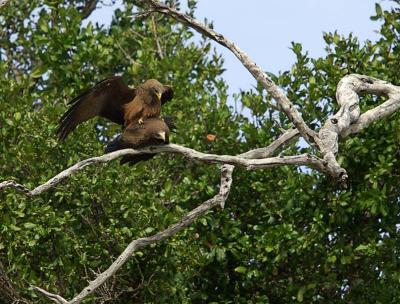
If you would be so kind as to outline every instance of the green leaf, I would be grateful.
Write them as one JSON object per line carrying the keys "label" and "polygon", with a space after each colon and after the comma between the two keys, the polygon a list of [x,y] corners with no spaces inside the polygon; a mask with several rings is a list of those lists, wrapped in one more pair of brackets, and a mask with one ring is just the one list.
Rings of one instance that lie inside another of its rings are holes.
{"label": "green leaf", "polygon": [[247,269],[247,268],[243,266],[238,266],[240,267],[236,267],[234,270],[235,272],[242,273],[242,274],[246,273]]}
{"label": "green leaf", "polygon": [[306,288],[307,287],[303,286],[298,290],[297,297],[297,301],[299,302],[303,302],[304,296],[305,291],[306,293]]}
{"label": "green leaf", "polygon": [[15,114],[14,112],[14,118],[17,122],[18,121],[21,119],[21,113],[20,112],[16,112]]}
{"label": "green leaf", "polygon": [[22,225],[26,228],[30,229],[36,227],[36,224],[28,222],[27,222]]}
{"label": "green leaf", "polygon": [[9,226],[11,230],[15,231],[19,231],[22,229],[13,224],[9,224],[11,225]]}
{"label": "green leaf", "polygon": [[47,70],[47,67],[43,66],[39,66],[34,69],[33,70],[31,74],[31,77],[34,78],[38,78],[44,74]]}
{"label": "green leaf", "polygon": [[380,17],[382,16],[382,9],[379,3],[375,3],[375,11],[377,16]]}

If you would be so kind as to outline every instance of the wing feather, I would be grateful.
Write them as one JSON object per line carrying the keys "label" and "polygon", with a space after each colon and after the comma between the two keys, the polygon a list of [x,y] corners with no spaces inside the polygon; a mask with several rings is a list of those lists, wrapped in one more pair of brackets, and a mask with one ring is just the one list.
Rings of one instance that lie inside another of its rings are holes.
{"label": "wing feather", "polygon": [[164,104],[172,99],[174,95],[174,93],[171,87],[165,85],[163,86],[164,90],[161,97],[161,105],[165,105]]}
{"label": "wing feather", "polygon": [[99,82],[94,86],[73,99],[69,102],[70,107],[61,118],[59,122],[59,127],[57,131],[60,140],[64,140],[68,135],[71,132],[81,123],[86,121],[96,116],[100,116],[122,125],[124,124],[124,112],[123,105],[132,101],[135,96],[135,90],[130,88],[125,84],[120,76],[114,76],[105,79]]}

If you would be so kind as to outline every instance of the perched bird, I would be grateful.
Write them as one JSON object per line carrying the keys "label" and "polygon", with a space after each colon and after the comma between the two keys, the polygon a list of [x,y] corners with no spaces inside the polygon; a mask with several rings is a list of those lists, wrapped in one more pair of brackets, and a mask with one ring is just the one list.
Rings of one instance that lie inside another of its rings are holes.
{"label": "perched bird", "polygon": [[145,119],[153,117],[159,117],[160,113],[161,105],[165,103],[173,98],[173,91],[171,87],[163,85],[155,79],[148,80],[135,88],[130,88],[125,84],[120,76],[112,76],[99,82],[94,86],[75,98],[68,104],[72,104],[60,120],[57,133],[60,140],[64,140],[79,124],[88,120],[96,116],[101,116],[121,125],[126,128],[130,125],[143,124]]}
{"label": "perched bird", "polygon": [[[118,150],[130,148],[136,149],[154,145],[169,144],[169,136],[170,130],[175,128],[172,118],[168,117],[166,118],[151,118],[144,120],[142,124],[129,125],[128,127],[124,129],[123,133],[110,142],[105,149],[105,153],[109,153]],[[136,155],[127,155],[122,157],[119,164],[129,163],[129,165],[133,165],[143,160],[151,159],[156,154],[140,154]]]}

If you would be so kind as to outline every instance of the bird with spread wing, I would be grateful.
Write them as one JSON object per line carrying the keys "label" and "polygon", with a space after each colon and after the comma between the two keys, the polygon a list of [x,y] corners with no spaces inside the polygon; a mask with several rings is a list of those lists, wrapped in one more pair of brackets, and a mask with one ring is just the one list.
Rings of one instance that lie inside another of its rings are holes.
{"label": "bird with spread wing", "polygon": [[[176,128],[172,117],[159,118],[161,106],[173,98],[173,91],[171,87],[163,85],[155,79],[151,79],[146,81],[142,84],[135,88],[131,88],[126,85],[120,76],[113,76],[99,82],[93,87],[84,92],[70,102],[71,106],[61,118],[57,132],[60,140],[64,140],[78,125],[96,116],[103,117],[123,126],[123,133],[117,137],[107,145],[105,152],[107,153],[126,148],[141,148],[152,145],[169,144],[169,133]],[[124,156],[121,160],[121,164],[129,162],[130,166],[140,161],[152,158],[155,154],[141,154],[137,155],[130,155]]]}
{"label": "bird with spread wing", "polygon": [[163,85],[155,79],[148,80],[135,88],[130,88],[125,84],[120,76],[114,76],[105,79],[99,82],[94,86],[75,98],[70,103],[71,105],[65,114],[61,118],[57,132],[60,140],[64,140],[78,125],[96,116],[101,116],[121,125],[126,128],[130,125],[142,124],[146,118],[159,117],[161,106],[173,98],[173,91],[171,87]]}

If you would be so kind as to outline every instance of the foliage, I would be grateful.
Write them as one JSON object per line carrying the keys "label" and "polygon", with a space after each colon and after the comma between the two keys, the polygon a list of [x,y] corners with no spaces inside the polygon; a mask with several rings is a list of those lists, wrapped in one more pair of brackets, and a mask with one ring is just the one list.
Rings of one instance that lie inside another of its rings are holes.
{"label": "foliage", "polygon": [[[305,169],[288,167],[250,172],[237,168],[234,175],[234,186],[224,210],[211,211],[196,223],[167,242],[138,251],[129,263],[103,288],[94,296],[98,302],[127,303],[269,303],[312,302],[397,303],[400,298],[398,205],[400,164],[398,113],[389,119],[375,124],[361,134],[341,143],[340,160],[350,175],[349,189],[339,189],[325,177]],[[120,73],[128,83],[137,84],[148,78],[155,78],[174,87],[176,97],[161,111],[177,117],[178,131],[170,140],[202,151],[223,154],[235,154],[269,144],[279,133],[279,126],[290,127],[290,123],[283,115],[268,107],[265,101],[271,99],[260,87],[237,95],[237,102],[250,111],[251,116],[245,116],[228,104],[227,85],[222,79],[223,61],[206,39],[194,42],[192,31],[170,19],[155,14],[156,34],[150,17],[131,17],[136,8],[129,0],[117,11],[110,27],[90,23],[83,27],[79,6],[82,1],[57,1],[36,0],[14,2],[2,8],[0,19],[0,90],[0,181],[12,178],[31,187],[38,185],[79,160],[102,153],[105,141],[120,130],[100,119],[83,124],[63,143],[58,143],[55,136],[57,120],[66,109],[66,102],[82,90],[108,75]],[[133,238],[151,234],[178,220],[186,212],[215,193],[219,178],[218,168],[189,161],[180,156],[160,155],[153,160],[133,167],[121,166],[116,162],[88,169],[53,189],[35,198],[28,198],[9,190],[0,193],[0,259],[19,293],[36,303],[45,303],[29,286],[36,285],[69,298],[81,290],[96,273],[105,269]],[[336,33],[325,33],[327,56],[311,59],[298,43],[291,45],[298,61],[290,70],[273,77],[301,111],[306,121],[316,129],[336,110],[335,89],[340,78],[349,73],[365,74],[398,83],[400,8],[396,0],[392,11],[383,11],[378,4],[373,19],[382,21],[381,40],[361,43],[353,36],[343,37]],[[363,112],[382,102],[381,98],[366,96],[361,100]],[[304,152],[310,149],[302,144],[289,147],[287,154]],[[195,1],[189,1],[190,14],[195,12]],[[206,139],[209,133],[217,135],[212,143]],[[162,55],[157,49],[156,38],[161,43]]]}

